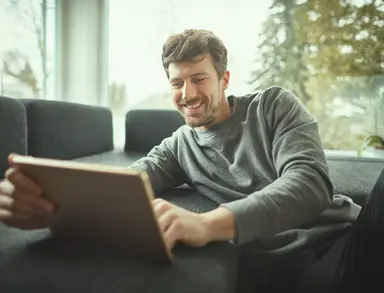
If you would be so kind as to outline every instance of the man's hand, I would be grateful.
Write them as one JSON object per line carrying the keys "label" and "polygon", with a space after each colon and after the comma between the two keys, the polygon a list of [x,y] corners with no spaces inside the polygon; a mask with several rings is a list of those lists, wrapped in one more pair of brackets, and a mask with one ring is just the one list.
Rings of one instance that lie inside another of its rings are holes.
{"label": "man's hand", "polygon": [[[22,229],[38,229],[47,227],[50,214],[54,211],[54,205],[42,197],[43,192],[42,188],[29,178],[13,167],[6,171],[5,176],[6,179],[0,182],[0,221],[5,223],[6,225]],[[12,155],[8,158],[12,165]]]}
{"label": "man's hand", "polygon": [[159,225],[164,237],[166,244],[169,248],[173,248],[177,241],[179,241],[191,246],[197,247],[204,246],[208,241],[208,228],[201,215],[186,210],[162,199],[158,198],[153,201],[154,209]]}
{"label": "man's hand", "polygon": [[203,246],[212,241],[231,240],[235,239],[235,226],[233,214],[225,208],[220,207],[210,212],[201,214],[191,212],[184,209],[157,197],[153,202],[155,214],[167,245],[171,250],[178,241],[182,242],[190,246],[199,247]]}

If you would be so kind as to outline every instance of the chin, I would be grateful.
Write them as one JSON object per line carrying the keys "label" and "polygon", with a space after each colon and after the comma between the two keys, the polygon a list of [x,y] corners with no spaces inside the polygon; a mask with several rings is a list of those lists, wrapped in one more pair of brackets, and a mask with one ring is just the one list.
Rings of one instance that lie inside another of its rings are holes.
{"label": "chin", "polygon": [[207,127],[212,124],[212,120],[208,119],[189,119],[185,117],[184,118],[184,119],[187,125],[194,128],[205,127]]}
{"label": "chin", "polygon": [[202,124],[204,123],[194,121],[190,121],[187,119],[185,119],[186,124],[189,126],[194,128],[203,126]]}
{"label": "chin", "polygon": [[204,125],[205,124],[204,121],[199,120],[195,119],[189,119],[186,117],[184,117],[184,119],[187,125],[191,127],[200,127]]}

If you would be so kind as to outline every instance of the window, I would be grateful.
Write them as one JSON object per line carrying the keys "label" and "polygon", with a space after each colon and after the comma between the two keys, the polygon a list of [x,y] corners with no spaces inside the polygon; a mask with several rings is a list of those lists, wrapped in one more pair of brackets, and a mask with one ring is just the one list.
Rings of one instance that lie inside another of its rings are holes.
{"label": "window", "polygon": [[54,49],[54,31],[55,27],[54,10],[54,0],[5,0],[0,2],[0,94],[4,96],[9,96],[15,98],[40,98],[45,99],[52,98],[54,87],[53,57]]}
{"label": "window", "polygon": [[329,1],[315,0],[269,1],[233,0],[211,1],[196,0],[192,3],[186,0],[170,1],[145,0],[141,1],[110,0],[109,82],[111,106],[117,109],[142,108],[172,108],[168,85],[160,60],[161,46],[168,35],[189,28],[203,28],[211,30],[221,38],[228,48],[229,60],[228,68],[231,72],[231,84],[227,93],[240,95],[276,84],[281,85],[293,91],[303,102],[319,122],[321,136],[326,149],[357,151],[364,138],[370,134],[384,134],[384,42],[383,38],[384,16],[384,6],[381,1]]}

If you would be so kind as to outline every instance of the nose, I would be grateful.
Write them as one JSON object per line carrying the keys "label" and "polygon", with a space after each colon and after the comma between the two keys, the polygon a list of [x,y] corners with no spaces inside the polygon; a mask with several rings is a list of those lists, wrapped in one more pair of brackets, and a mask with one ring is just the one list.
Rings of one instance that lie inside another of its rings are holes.
{"label": "nose", "polygon": [[183,86],[182,93],[182,99],[185,100],[189,100],[195,97],[196,97],[196,88],[194,86],[187,82],[185,82]]}

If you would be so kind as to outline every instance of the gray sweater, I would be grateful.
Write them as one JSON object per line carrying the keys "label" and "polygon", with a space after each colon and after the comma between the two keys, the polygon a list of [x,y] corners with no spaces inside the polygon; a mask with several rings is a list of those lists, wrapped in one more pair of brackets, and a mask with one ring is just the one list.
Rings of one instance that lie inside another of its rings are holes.
{"label": "gray sweater", "polygon": [[318,124],[298,99],[291,92],[279,87],[271,87],[265,91],[241,97],[228,96],[228,101],[234,105],[234,112],[230,118],[206,130],[197,129],[184,125],[150,151],[148,156],[137,161],[129,167],[146,171],[149,176],[155,192],[175,187],[186,183],[202,194],[232,211],[235,217],[237,235],[235,242],[241,244],[256,240],[261,242],[265,250],[279,250],[287,246],[299,248],[304,243],[333,231],[342,229],[346,225],[337,223],[354,220],[360,210],[358,206],[354,205],[345,196],[333,197],[333,187],[328,175],[328,170],[318,130]]}

